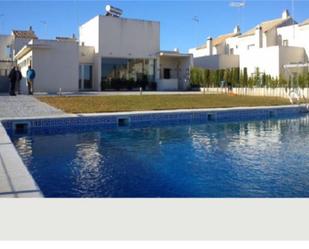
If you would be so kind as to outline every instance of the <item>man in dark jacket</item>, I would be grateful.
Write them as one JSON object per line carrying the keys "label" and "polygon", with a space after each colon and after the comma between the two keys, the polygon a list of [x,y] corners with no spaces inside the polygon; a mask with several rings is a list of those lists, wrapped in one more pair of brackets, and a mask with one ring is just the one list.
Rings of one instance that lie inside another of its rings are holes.
{"label": "man in dark jacket", "polygon": [[16,72],[16,87],[15,85],[18,94],[21,94],[21,88],[20,83],[22,79],[22,74],[18,66],[17,65]]}
{"label": "man in dark jacket", "polygon": [[36,75],[35,72],[35,70],[31,68],[30,64],[29,66],[26,74],[27,76],[28,92],[29,95],[33,95],[33,82]]}
{"label": "man in dark jacket", "polygon": [[15,91],[16,83],[17,75],[16,71],[16,67],[14,66],[11,70],[8,77],[9,77],[11,83],[10,88],[10,95],[12,96],[16,96]]}

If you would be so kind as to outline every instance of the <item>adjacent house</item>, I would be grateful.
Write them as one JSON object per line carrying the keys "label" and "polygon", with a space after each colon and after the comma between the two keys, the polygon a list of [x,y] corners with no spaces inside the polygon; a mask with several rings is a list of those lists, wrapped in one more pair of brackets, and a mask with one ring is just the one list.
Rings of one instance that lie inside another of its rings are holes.
{"label": "adjacent house", "polygon": [[13,59],[19,50],[29,42],[33,40],[37,39],[37,37],[32,29],[32,27],[29,27],[29,30],[13,30],[11,34],[9,35],[0,35],[0,92],[7,92],[9,88],[9,82],[8,77],[7,79],[10,70],[13,64]]}
{"label": "adjacent house", "polygon": [[[309,50],[308,46],[309,34],[309,20],[305,21],[299,24],[290,16],[286,9],[280,18],[263,22],[243,33],[240,33],[240,29],[237,26],[232,33],[220,36],[214,39],[208,38],[206,44],[197,48],[190,49],[189,52],[193,53],[194,59],[194,66],[212,69],[216,69],[238,67],[241,69],[247,68],[248,75],[254,75],[258,68],[260,72],[272,75],[274,77],[279,77],[280,74],[287,76],[292,72],[287,72],[286,65],[290,65],[289,69],[294,67],[290,66],[295,64],[295,71],[300,69],[296,65],[305,65],[308,61]],[[300,70],[308,70],[305,66]]]}

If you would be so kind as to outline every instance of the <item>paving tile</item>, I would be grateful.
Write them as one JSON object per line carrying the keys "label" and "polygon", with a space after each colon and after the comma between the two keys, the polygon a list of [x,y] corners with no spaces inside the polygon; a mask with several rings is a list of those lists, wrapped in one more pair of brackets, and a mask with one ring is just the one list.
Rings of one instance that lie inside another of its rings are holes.
{"label": "paving tile", "polygon": [[18,193],[17,196],[19,198],[42,198],[42,194],[39,192],[30,192],[28,193]]}
{"label": "paving tile", "polygon": [[21,191],[25,191],[38,190],[38,188],[35,183],[32,177],[27,175],[28,176],[25,176],[11,177],[11,181],[14,189],[16,192]]}
{"label": "paving tile", "polygon": [[15,117],[22,117],[45,116],[49,116],[60,115],[64,113],[64,112],[46,104],[46,103],[41,102],[34,97],[25,95],[11,96],[6,96],[0,95],[0,118]]}
{"label": "paving tile", "polygon": [[12,193],[13,194],[8,194],[0,195],[0,198],[15,198],[18,196],[16,195]]}
{"label": "paving tile", "polygon": [[4,193],[11,192],[14,190],[12,189],[8,179],[5,175],[4,177],[0,177],[0,193]]}

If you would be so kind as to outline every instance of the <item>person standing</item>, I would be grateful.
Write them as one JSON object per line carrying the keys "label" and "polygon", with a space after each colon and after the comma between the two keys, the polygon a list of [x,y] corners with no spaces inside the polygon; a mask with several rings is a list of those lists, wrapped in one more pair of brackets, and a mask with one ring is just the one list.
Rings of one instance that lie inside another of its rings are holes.
{"label": "person standing", "polygon": [[22,75],[20,70],[18,66],[17,65],[16,74],[16,89],[18,94],[21,94],[20,84],[21,78],[22,80]]}
{"label": "person standing", "polygon": [[31,68],[30,64],[28,67],[27,74],[27,79],[28,89],[28,93],[29,95],[33,95],[33,82],[35,78],[35,70]]}
{"label": "person standing", "polygon": [[12,96],[16,96],[15,92],[16,82],[16,78],[17,74],[16,72],[16,68],[14,65],[10,72],[8,77],[10,80],[10,93],[8,93]]}

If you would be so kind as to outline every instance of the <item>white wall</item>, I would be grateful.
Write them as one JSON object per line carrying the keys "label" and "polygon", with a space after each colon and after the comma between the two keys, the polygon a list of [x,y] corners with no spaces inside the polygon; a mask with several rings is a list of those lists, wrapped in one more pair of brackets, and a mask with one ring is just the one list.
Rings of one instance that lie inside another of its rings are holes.
{"label": "white wall", "polygon": [[15,56],[23,47],[29,43],[32,39],[19,38],[15,38],[13,41],[12,47],[13,49],[13,55]]}
{"label": "white wall", "polygon": [[[289,74],[289,72],[285,70],[283,66],[287,64],[296,63],[302,63],[306,62],[306,53],[304,48],[296,47],[279,47],[279,52],[280,50],[279,57],[279,61],[280,73],[283,74],[288,78]],[[299,73],[303,73],[303,71],[301,70],[297,72]]]}
{"label": "white wall", "polygon": [[91,46],[79,46],[79,60],[80,64],[92,64],[94,62],[95,48]]}
{"label": "white wall", "polygon": [[79,37],[80,42],[80,46],[83,42],[85,46],[93,46],[95,50],[95,54],[99,52],[99,16],[96,16],[84,24],[79,27],[80,39]]}
{"label": "white wall", "polygon": [[247,68],[248,76],[250,76],[256,72],[256,68],[259,68],[260,73],[263,73],[270,74],[275,77],[279,77],[279,47],[277,46],[273,46],[275,47],[272,47],[256,49],[249,50],[240,54],[240,67],[242,71],[245,67]]}
{"label": "white wall", "polygon": [[54,93],[58,92],[60,87],[64,91],[78,91],[78,79],[79,75],[78,71],[79,59],[78,45],[76,42],[68,41],[49,41],[39,40],[34,42],[34,44],[47,44],[50,48],[34,48],[32,58],[32,66],[36,72],[36,77],[34,81],[34,92],[43,92]]}
{"label": "white wall", "polygon": [[209,54],[209,49],[207,48],[190,48],[188,52],[194,55],[192,56],[195,58],[199,57],[208,56]]}
{"label": "white wall", "polygon": [[196,58],[193,59],[194,68],[195,67],[199,67],[204,68],[216,70],[214,69],[223,69],[228,68],[239,67],[239,56],[237,55],[214,55],[212,56],[207,56]]}
{"label": "white wall", "polygon": [[161,79],[157,81],[157,90],[162,91],[172,91],[179,90],[178,85],[178,80],[176,79]]}
{"label": "white wall", "polygon": [[6,50],[7,52],[7,46],[10,46],[12,42],[12,36],[8,35],[0,35],[0,60],[10,60],[11,58],[7,55]]}
{"label": "white wall", "polygon": [[154,58],[155,54],[160,51],[160,23],[158,22],[120,18],[109,16],[99,16],[99,52],[101,56],[105,57],[128,58]]}
{"label": "white wall", "polygon": [[290,25],[292,26],[283,27],[278,29],[277,31],[281,38],[281,41],[286,40],[288,40],[288,46],[292,46],[301,47],[305,48],[307,56],[308,59],[309,55],[309,25],[300,26],[298,25]]}
{"label": "white wall", "polygon": [[[160,75],[156,75],[156,80],[158,83],[158,90],[185,90],[189,84],[189,71],[192,66],[193,61],[192,60],[192,55],[190,55],[186,57],[174,57],[162,56],[158,57],[158,70],[160,71]],[[163,79],[163,72],[164,68],[168,68],[171,69],[171,79]],[[175,89],[175,85],[176,83],[177,87]]]}
{"label": "white wall", "polygon": [[264,73],[272,75],[274,77],[279,77],[280,73],[284,73],[283,65],[293,63],[304,62],[305,53],[303,48],[293,47],[289,47],[274,46],[258,49],[253,49],[243,53],[240,56],[240,67],[242,70],[245,66],[248,71],[248,76],[250,76],[256,72],[256,68],[259,68],[260,73]]}

